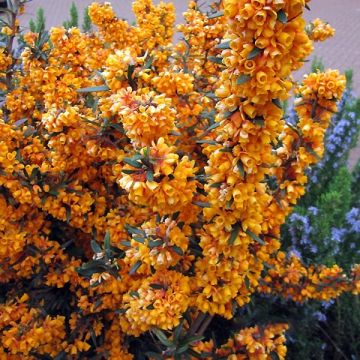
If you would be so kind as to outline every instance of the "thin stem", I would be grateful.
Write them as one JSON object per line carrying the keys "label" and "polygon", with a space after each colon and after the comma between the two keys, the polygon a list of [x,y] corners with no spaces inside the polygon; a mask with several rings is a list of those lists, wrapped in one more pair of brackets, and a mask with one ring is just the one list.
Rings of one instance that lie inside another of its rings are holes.
{"label": "thin stem", "polygon": [[207,315],[204,313],[200,313],[196,319],[194,321],[191,326],[189,333],[191,336],[195,334],[198,330],[204,320],[206,319]]}
{"label": "thin stem", "polygon": [[203,335],[203,334],[206,330],[207,328],[210,324],[213,319],[214,316],[212,315],[207,315],[207,318],[205,319],[198,332],[198,335]]}
{"label": "thin stem", "polygon": [[342,351],[337,345],[334,341],[322,327],[318,324],[317,326],[325,336],[332,344],[338,353],[342,355],[342,357],[346,360],[350,360]]}

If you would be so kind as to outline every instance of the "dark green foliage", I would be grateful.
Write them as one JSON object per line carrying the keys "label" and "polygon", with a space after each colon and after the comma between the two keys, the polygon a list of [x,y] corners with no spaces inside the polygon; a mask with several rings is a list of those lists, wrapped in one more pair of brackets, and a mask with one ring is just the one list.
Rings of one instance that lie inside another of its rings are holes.
{"label": "dark green foliage", "polygon": [[82,28],[84,32],[90,32],[92,29],[92,25],[90,17],[88,12],[88,8],[87,6],[84,10],[83,17],[83,21]]}
{"label": "dark green foliage", "polygon": [[43,32],[45,29],[46,22],[44,13],[44,9],[40,7],[41,8],[38,8],[35,21],[32,19],[30,20],[29,25],[30,31],[38,33]]}
{"label": "dark green foliage", "polygon": [[73,2],[70,9],[70,18],[69,20],[64,22],[63,25],[66,29],[68,29],[72,27],[78,27],[78,10],[74,2]]}

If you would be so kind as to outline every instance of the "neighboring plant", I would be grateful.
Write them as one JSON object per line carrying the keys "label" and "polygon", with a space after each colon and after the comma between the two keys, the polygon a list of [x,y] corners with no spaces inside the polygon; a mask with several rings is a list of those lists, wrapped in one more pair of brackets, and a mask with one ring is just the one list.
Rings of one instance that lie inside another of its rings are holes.
{"label": "neighboring plant", "polygon": [[64,22],[63,24],[64,28],[68,29],[72,27],[78,27],[78,10],[74,2],[72,2],[72,4],[70,8],[70,19]]}
{"label": "neighboring plant", "polygon": [[92,25],[91,20],[89,14],[89,9],[87,6],[84,10],[83,16],[83,20],[82,29],[84,32],[90,32],[92,29]]}
{"label": "neighboring plant", "polygon": [[44,9],[40,7],[37,11],[36,14],[36,18],[35,22],[33,19],[30,20],[29,25],[30,31],[34,32],[35,33],[39,33],[45,30],[46,22],[45,16],[44,13]]}
{"label": "neighboring plant", "polygon": [[[272,314],[259,302],[284,302],[332,301],[345,293],[359,294],[360,288],[360,265],[343,269],[326,259],[325,264],[305,262],[300,256],[281,250],[280,229],[307,187],[306,171],[324,154],[324,135],[345,89],[345,77],[335,70],[309,74],[296,89],[297,123],[284,121],[284,106],[293,85],[291,74],[302,66],[312,49],[311,38],[322,40],[333,34],[332,28],[317,20],[308,30],[302,15],[309,2],[300,0],[260,1],[223,1],[214,5],[208,13],[201,12],[195,2],[190,2],[184,24],[177,26],[184,38],[173,45],[175,13],[173,5],[166,3],[155,5],[149,0],[136,0],[133,5],[136,23],[133,27],[115,15],[109,3],[89,5],[89,16],[98,31],[82,33],[75,25],[75,12],[65,28],[52,28],[48,38],[44,31],[23,34],[24,47],[19,58],[14,57],[14,48],[19,32],[17,18],[20,8],[17,0],[13,0],[7,21],[2,29],[3,43],[0,65],[1,100],[0,129],[0,357],[18,359],[152,359],[285,359],[287,351],[285,332],[293,329],[292,311]],[[327,211],[339,188],[339,178],[329,187],[331,196],[322,198],[318,205]],[[352,199],[345,190],[346,200],[339,211]],[[355,214],[345,220],[352,224]]]}

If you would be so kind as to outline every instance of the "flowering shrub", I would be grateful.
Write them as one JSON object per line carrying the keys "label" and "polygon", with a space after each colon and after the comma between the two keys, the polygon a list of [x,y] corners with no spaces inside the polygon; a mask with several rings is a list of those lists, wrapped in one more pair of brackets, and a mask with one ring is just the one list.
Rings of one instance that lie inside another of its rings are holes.
{"label": "flowering shrub", "polygon": [[280,228],[299,198],[304,194],[307,181],[305,170],[322,156],[324,134],[345,88],[345,77],[334,70],[309,74],[297,89],[296,110],[300,121],[294,125],[283,120],[283,104],[293,86],[290,76],[310,53],[313,48],[302,15],[308,0],[225,0],[204,14],[195,2],[190,2],[184,25],[179,26],[184,39],[172,46],[174,11],[172,4],[153,5],[150,0],[136,0],[133,5],[136,27],[117,18],[109,3],[91,5],[87,11],[98,32],[82,34],[78,28],[54,28],[48,33],[24,33],[22,55],[16,56],[12,46],[19,30],[16,15],[22,8],[19,0],[14,0],[3,33],[5,45],[1,53],[1,85],[3,93],[0,128],[1,293],[0,354],[2,358],[21,359],[52,358],[160,359],[205,358],[249,359],[286,358],[285,323],[245,324],[239,328],[225,328],[255,293],[277,295],[303,302],[311,299],[332,300],[344,292],[358,293],[360,289],[360,267],[355,265],[347,274],[338,266],[306,265],[296,255],[289,258],[280,249]]}

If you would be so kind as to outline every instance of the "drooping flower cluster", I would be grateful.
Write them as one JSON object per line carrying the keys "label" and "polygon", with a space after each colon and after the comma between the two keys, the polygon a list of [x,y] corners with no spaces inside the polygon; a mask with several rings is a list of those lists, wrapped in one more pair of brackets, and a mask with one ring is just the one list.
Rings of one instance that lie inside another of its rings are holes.
{"label": "drooping flower cluster", "polygon": [[332,26],[328,23],[318,18],[317,18],[310,23],[309,22],[309,27],[308,27],[310,38],[315,41],[324,41],[331,37],[335,35],[335,29],[331,27]]}

